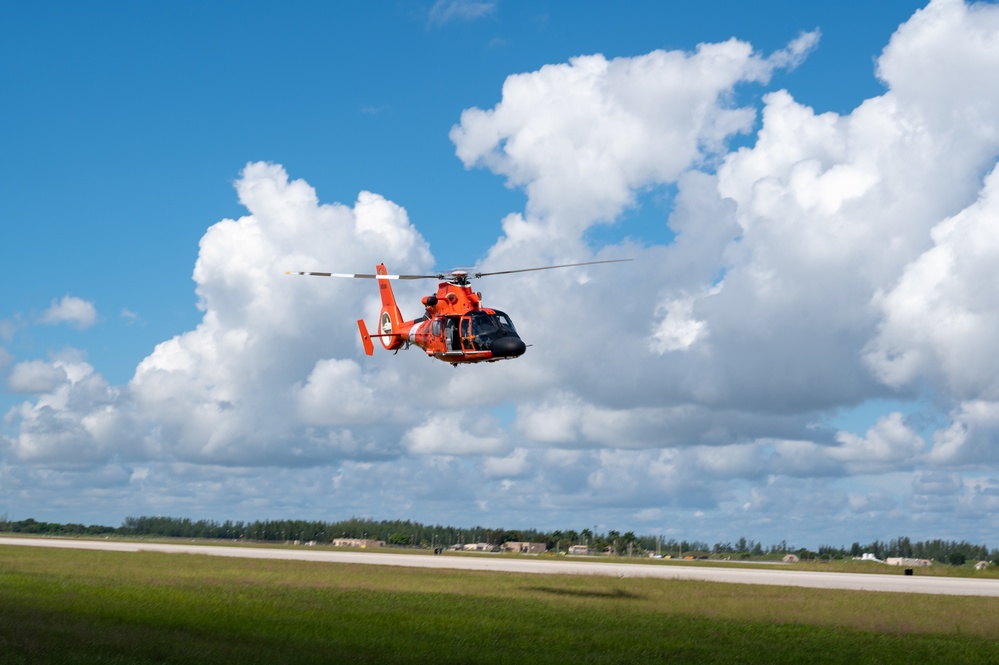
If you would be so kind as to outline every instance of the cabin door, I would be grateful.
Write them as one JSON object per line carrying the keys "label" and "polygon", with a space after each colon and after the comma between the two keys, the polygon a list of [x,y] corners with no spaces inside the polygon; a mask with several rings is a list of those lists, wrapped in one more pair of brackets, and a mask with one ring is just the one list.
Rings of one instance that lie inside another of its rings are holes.
{"label": "cabin door", "polygon": [[468,316],[462,316],[460,323],[461,342],[463,350],[467,352],[475,350],[471,330],[471,318]]}

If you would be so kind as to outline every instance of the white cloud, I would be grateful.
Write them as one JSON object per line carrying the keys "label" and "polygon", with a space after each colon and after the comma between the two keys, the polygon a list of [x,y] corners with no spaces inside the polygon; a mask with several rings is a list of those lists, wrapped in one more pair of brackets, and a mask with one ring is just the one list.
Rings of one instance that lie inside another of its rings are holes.
{"label": "white cloud", "polygon": [[496,7],[496,2],[480,0],[436,0],[430,10],[429,15],[429,21],[431,25],[442,25],[455,21],[469,21],[478,19],[493,13]]}
{"label": "white cloud", "polygon": [[76,352],[69,350],[51,362],[29,361],[15,366],[9,379],[9,387],[14,391],[36,393],[34,401],[26,401],[12,407],[5,416],[6,422],[17,422],[18,433],[13,437],[5,437],[5,447],[16,460],[58,468],[89,467],[106,463],[115,458],[131,459],[145,457],[152,452],[138,437],[133,414],[120,390],[110,385]]}
{"label": "white cloud", "polygon": [[64,368],[42,361],[36,360],[18,363],[14,366],[8,379],[8,387],[12,392],[27,393],[34,393],[51,392],[57,386],[67,380],[67,374]]}
{"label": "white cloud", "polygon": [[525,476],[531,470],[531,463],[528,457],[528,450],[523,448],[514,449],[507,457],[487,457],[482,464],[483,475],[488,478],[512,478]]}
{"label": "white cloud", "polygon": [[793,69],[801,65],[810,53],[818,47],[821,33],[818,29],[810,32],[803,32],[784,49],[771,54],[767,60],[769,65],[776,69]]}
{"label": "white cloud", "polygon": [[375,399],[375,391],[365,384],[360,366],[353,360],[324,359],[317,362],[305,384],[299,392],[300,413],[303,421],[310,424],[331,425],[378,421],[381,417],[377,414],[382,410]]}
{"label": "white cloud", "polygon": [[[527,215],[533,225],[542,222],[552,236],[574,236],[596,221],[611,221],[625,208],[634,204],[638,188],[675,181],[685,170],[715,153],[729,135],[748,132],[756,114],[751,108],[733,108],[726,102],[736,83],[766,81],[776,65],[753,53],[750,44],[733,39],[720,44],[701,44],[695,53],[656,51],[644,56],[608,60],[599,55],[575,57],[568,64],[548,65],[538,71],[509,77],[503,87],[503,99],[493,110],[469,109],[462,113],[461,122],[450,131],[459,157],[467,167],[481,165],[507,178],[509,185],[524,187],[529,197]],[[511,220],[504,226],[508,234],[515,229]]]}
{"label": "white cloud", "polygon": [[[7,447],[19,459],[46,460],[61,456],[66,463],[91,463],[115,454],[201,462],[302,465],[349,457],[369,458],[398,453],[403,426],[372,412],[372,393],[352,356],[363,356],[355,323],[357,316],[377,310],[374,284],[286,276],[285,271],[335,268],[349,272],[371,271],[378,261],[425,272],[431,263],[427,247],[399,207],[376,195],[362,192],[354,206],[319,204],[314,190],[302,181],[290,181],[281,167],[256,162],[247,166],[236,188],[250,214],[238,220],[222,220],[205,233],[194,273],[203,319],[196,328],[162,343],[139,364],[128,386],[111,387],[88,365],[80,362],[32,363],[16,367],[7,383],[15,389],[42,394],[14,408],[7,416],[20,433],[9,438]],[[68,320],[84,310],[77,299],[68,298],[51,311]],[[379,375],[380,385],[390,391],[400,386],[399,369],[391,368]],[[404,406],[398,416],[416,424],[420,416]],[[374,430],[353,432],[347,425],[364,423]],[[129,440],[130,451],[119,448]]]}
{"label": "white cloud", "polygon": [[904,421],[900,413],[891,413],[881,419],[869,429],[865,437],[860,437],[847,432],[840,432],[837,436],[840,447],[830,450],[829,454],[833,459],[844,462],[848,471],[852,473],[867,473],[898,469],[913,465],[924,448],[924,442]]}
{"label": "white cloud", "polygon": [[60,300],[53,300],[51,306],[39,317],[39,321],[44,324],[55,325],[65,323],[82,330],[91,326],[96,322],[97,316],[96,309],[91,302],[69,295],[67,295]]}
{"label": "white cloud", "polygon": [[704,334],[706,326],[704,322],[692,318],[693,298],[681,298],[661,302],[658,310],[664,312],[664,317],[653,334],[652,348],[661,354],[670,351],[682,351],[688,349]]}
{"label": "white cloud", "polygon": [[[360,345],[355,319],[367,311],[375,293],[370,283],[285,276],[285,270],[334,270],[369,273],[379,261],[425,271],[430,263],[428,249],[399,207],[374,194],[362,192],[353,208],[338,204],[320,204],[313,189],[302,181],[290,181],[281,166],[258,163],[248,165],[236,186],[241,200],[251,214],[238,220],[225,220],[210,228],[203,239],[194,274],[204,318],[196,329],[163,343],[139,365],[129,388],[140,406],[160,428],[162,439],[185,459],[286,461],[328,459],[349,450],[370,450],[361,438],[334,426],[381,418],[371,414],[372,396],[354,362],[344,358],[357,355]],[[337,434],[303,434],[306,425],[329,425]]]}
{"label": "white cloud", "polygon": [[417,455],[495,455],[506,452],[509,448],[502,436],[497,436],[494,429],[482,422],[464,423],[461,414],[432,414],[426,421],[417,425],[408,431],[402,439],[403,444],[410,453]]}
{"label": "white cloud", "polygon": [[971,400],[962,403],[953,410],[950,415],[952,422],[950,426],[934,432],[932,449],[929,454],[930,460],[946,467],[963,467],[995,464],[999,457],[999,448],[995,445],[999,434],[999,401]]}
{"label": "white cloud", "polygon": [[878,75],[890,85],[892,94],[905,104],[917,109],[932,131],[947,135],[976,134],[984,141],[979,147],[960,141],[947,156],[950,160],[987,159],[999,137],[996,131],[999,91],[993,83],[993,74],[999,66],[999,54],[995,46],[995,36],[999,29],[999,15],[994,4],[983,2],[966,4],[960,0],[934,0],[900,26],[878,62]]}
{"label": "white cloud", "polygon": [[906,266],[898,282],[886,293],[878,293],[875,299],[884,316],[878,334],[868,347],[866,358],[880,378],[890,385],[901,386],[922,380],[934,380],[939,390],[963,398],[999,399],[999,282],[993,277],[999,260],[999,171],[994,169],[986,179],[979,199],[955,215],[942,221],[931,230],[933,246]]}

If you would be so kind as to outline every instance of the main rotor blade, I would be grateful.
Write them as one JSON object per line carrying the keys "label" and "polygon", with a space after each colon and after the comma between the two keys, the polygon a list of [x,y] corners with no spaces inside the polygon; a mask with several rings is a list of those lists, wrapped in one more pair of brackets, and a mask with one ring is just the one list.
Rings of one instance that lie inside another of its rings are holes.
{"label": "main rotor blade", "polygon": [[591,265],[598,264],[632,261],[634,259],[622,259],[618,260],[606,260],[567,264],[541,267],[489,272],[480,272],[473,274],[476,279],[483,276],[507,274],[534,271],[546,270],[559,268]]}
{"label": "main rotor blade", "polygon": [[[446,280],[455,276],[469,274],[464,270],[454,270],[450,272],[425,275],[397,275],[363,274],[293,271],[289,271],[284,274],[295,275],[346,278],[397,280],[437,279]],[[605,260],[549,266],[521,269],[487,272],[477,272],[469,276],[475,278],[493,275],[497,275],[544,270],[600,264],[632,261],[634,259],[620,259],[616,260]]]}
{"label": "main rotor blade", "polygon": [[304,272],[288,271],[284,274],[291,275],[318,276],[329,277],[370,279],[401,280],[430,279],[443,279],[442,275],[397,275],[363,274],[330,273],[326,272]]}

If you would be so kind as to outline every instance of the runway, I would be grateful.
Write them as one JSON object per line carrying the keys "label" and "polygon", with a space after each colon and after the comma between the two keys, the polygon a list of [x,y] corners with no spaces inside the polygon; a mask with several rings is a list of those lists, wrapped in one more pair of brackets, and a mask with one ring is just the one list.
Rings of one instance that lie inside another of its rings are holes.
{"label": "runway", "polygon": [[911,576],[890,574],[829,573],[793,570],[788,567],[742,568],[673,562],[621,563],[599,560],[569,558],[556,560],[484,555],[465,555],[443,554],[439,556],[368,551],[335,551],[304,546],[297,548],[276,548],[76,539],[0,537],[0,546],[44,547],[124,552],[153,552],[246,558],[466,570],[529,574],[580,575],[695,580],[714,582],[906,593],[999,597],[999,579],[936,577],[921,570]]}

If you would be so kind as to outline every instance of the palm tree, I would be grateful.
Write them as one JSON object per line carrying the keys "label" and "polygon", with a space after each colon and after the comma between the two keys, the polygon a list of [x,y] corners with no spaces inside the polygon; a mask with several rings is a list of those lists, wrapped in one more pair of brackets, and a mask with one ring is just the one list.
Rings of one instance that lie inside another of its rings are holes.
{"label": "palm tree", "polygon": [[610,543],[612,549],[615,554],[619,553],[617,542],[620,537],[620,533],[615,530],[609,530],[607,536]]}
{"label": "palm tree", "polygon": [[636,539],[635,533],[631,531],[624,533],[623,538],[625,542],[626,546],[628,550],[628,555],[631,556],[632,554],[632,548],[633,544]]}

